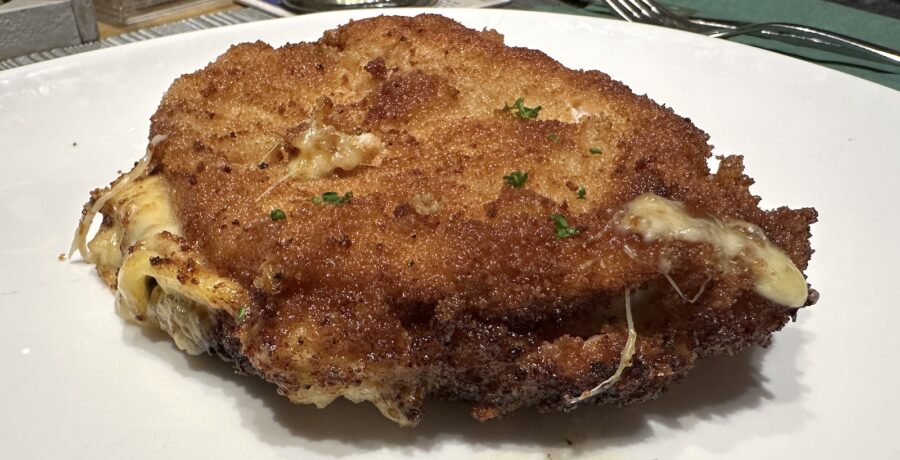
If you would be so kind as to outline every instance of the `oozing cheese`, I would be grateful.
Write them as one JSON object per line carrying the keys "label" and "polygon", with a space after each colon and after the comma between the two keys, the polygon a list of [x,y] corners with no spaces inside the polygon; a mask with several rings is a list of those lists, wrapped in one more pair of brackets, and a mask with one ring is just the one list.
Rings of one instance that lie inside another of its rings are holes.
{"label": "oozing cheese", "polygon": [[382,143],[375,135],[368,133],[357,135],[348,134],[337,131],[333,126],[323,125],[315,123],[290,143],[299,149],[299,153],[292,161],[291,168],[295,173],[307,178],[322,178],[338,169],[349,171],[360,165],[372,162],[382,149]]}
{"label": "oozing cheese", "polygon": [[[184,245],[176,213],[170,201],[171,191],[169,184],[162,175],[141,176],[131,173],[98,201],[108,219],[90,243],[86,260],[96,264],[102,276],[117,292],[116,306],[119,313],[130,320],[159,327],[173,337],[178,347],[192,355],[207,352],[212,345],[216,311],[234,315],[249,301],[247,291],[234,281],[218,275],[204,265],[201,256]],[[735,259],[748,264],[755,278],[754,290],[765,298],[790,307],[800,307],[807,299],[807,287],[804,278],[785,253],[768,241],[761,229],[743,221],[734,220],[724,222],[687,215],[682,204],[647,193],[628,203],[616,221],[619,230],[639,233],[646,241],[677,240],[710,244],[716,248],[722,269],[727,271]],[[361,137],[349,141],[346,134],[323,130],[309,130],[298,143],[301,153],[295,166],[302,175],[311,178],[330,173],[336,168],[351,169],[375,157],[370,149],[379,141]],[[409,423],[393,402],[386,399],[377,388],[363,385],[336,392],[316,387],[287,391],[289,398],[296,403],[310,403],[323,407],[340,395],[354,401],[372,401],[384,415],[403,424]],[[615,373],[591,390],[566,400],[570,405],[592,397],[615,384],[632,361],[637,335],[631,315],[630,295],[626,292],[625,303],[628,337]],[[416,196],[416,211],[423,215],[437,211],[441,206],[432,196]],[[79,228],[79,234],[90,225],[93,212],[88,212]]]}
{"label": "oozing cheese", "polygon": [[127,224],[123,249],[133,245],[165,231],[177,236],[181,236],[181,228],[177,220],[174,209],[170,200],[170,188],[166,180],[160,175],[146,176],[126,187],[114,198],[117,217]]}
{"label": "oozing cheese", "polygon": [[157,135],[152,138],[144,155],[131,171],[121,176],[111,185],[109,189],[86,207],[80,220],[69,253],[69,258],[77,250],[84,259],[89,260],[88,253],[88,249],[86,244],[87,234],[94,217],[106,204],[109,200],[115,197],[130,184],[134,181],[144,176],[149,165],[153,150],[158,144],[167,139],[168,135]]}
{"label": "oozing cheese", "polygon": [[709,218],[696,218],[686,213],[682,204],[651,194],[643,194],[625,206],[617,224],[620,230],[638,233],[647,241],[674,240],[711,244],[720,256],[718,261],[724,272],[728,270],[732,261],[740,260],[748,264],[754,277],[754,291],[766,299],[787,307],[799,307],[805,304],[808,294],[808,288],[805,279],[800,271],[783,251],[769,241],[759,227],[740,220],[730,220],[723,222]]}
{"label": "oozing cheese", "polygon": [[[625,345],[620,353],[620,359],[616,370],[612,375],[591,389],[584,392],[576,397],[565,397],[566,404],[573,405],[597,395],[605,389],[609,388],[619,381],[624,370],[632,365],[632,359],[636,350],[636,346],[637,332],[634,325],[631,304],[631,297],[630,290],[626,290],[624,297],[624,302],[627,330],[627,336]],[[600,337],[599,334],[593,337]]]}
{"label": "oozing cheese", "polygon": [[221,277],[203,266],[197,255],[182,248],[179,236],[181,229],[170,200],[171,190],[166,180],[160,174],[135,178],[117,189],[106,192],[104,213],[112,220],[111,225],[103,225],[91,242],[87,260],[96,264],[105,281],[116,288],[116,306],[119,314],[133,322],[154,324],[170,334],[180,348],[191,354],[198,354],[208,350],[212,324],[211,313],[218,308],[235,313],[247,300],[247,294],[243,288],[232,280]]}
{"label": "oozing cheese", "polygon": [[287,164],[287,172],[260,195],[257,199],[261,198],[289,179],[295,177],[314,179],[326,177],[337,170],[350,171],[361,165],[378,165],[379,161],[378,154],[384,150],[383,144],[379,138],[371,133],[349,134],[339,131],[335,127],[323,124],[318,118],[319,114],[310,118],[309,127],[293,138],[286,139],[288,143],[297,149],[298,153],[294,154]]}

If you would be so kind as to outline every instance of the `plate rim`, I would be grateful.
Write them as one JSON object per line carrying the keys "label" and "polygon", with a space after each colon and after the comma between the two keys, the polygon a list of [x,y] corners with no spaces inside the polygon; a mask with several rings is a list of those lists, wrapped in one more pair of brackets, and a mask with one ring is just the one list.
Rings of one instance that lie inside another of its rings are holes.
{"label": "plate rim", "polygon": [[[0,71],[0,82],[4,83],[33,74],[86,65],[93,61],[107,57],[114,57],[118,54],[140,52],[147,48],[159,47],[174,42],[225,35],[232,31],[259,28],[276,21],[280,23],[295,22],[314,22],[320,18],[343,18],[344,22],[379,16],[411,16],[421,14],[433,14],[442,15],[459,22],[478,16],[509,16],[532,17],[546,16],[564,20],[593,22],[598,21],[614,33],[620,33],[621,29],[649,30],[653,34],[672,34],[683,40],[712,44],[717,47],[751,54],[763,59],[773,59],[787,65],[798,65],[810,72],[820,72],[830,79],[837,78],[844,80],[841,84],[855,84],[896,96],[900,96],[900,92],[883,85],[811,62],[762,48],[661,26],[623,21],[611,18],[589,16],[558,12],[520,10],[465,8],[394,8],[387,12],[381,9],[355,9],[320,12],[224,26],[181,33],[74,54]],[[286,43],[301,43],[288,38]]]}

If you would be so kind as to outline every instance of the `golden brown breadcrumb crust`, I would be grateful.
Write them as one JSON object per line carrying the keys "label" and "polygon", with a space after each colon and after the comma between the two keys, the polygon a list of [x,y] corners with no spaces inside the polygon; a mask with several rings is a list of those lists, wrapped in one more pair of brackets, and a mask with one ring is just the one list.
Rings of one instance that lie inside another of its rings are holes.
{"label": "golden brown breadcrumb crust", "polygon": [[[320,41],[273,48],[261,42],[236,45],[206,68],[175,80],[152,119],[151,136],[168,135],[154,150],[154,171],[169,178],[186,239],[198,247],[206,263],[249,288],[254,299],[242,324],[222,321],[218,351],[290,393],[312,387],[337,391],[360,384],[375,385],[410,420],[417,420],[427,396],[472,403],[475,418],[490,419],[522,407],[566,408],[562,399],[593,387],[614,373],[626,336],[621,298],[627,289],[641,289],[634,306],[638,350],[621,380],[592,401],[621,404],[649,400],[692,367],[699,356],[733,353],[754,343],[765,344],[793,313],[754,294],[747,269],[720,274],[708,245],[682,242],[645,243],[639,236],[610,230],[608,223],[625,202],[647,192],[683,202],[696,214],[741,219],[757,225],[803,270],[811,256],[809,226],[817,219],[814,209],[761,211],[739,156],[722,157],[716,172],[710,175],[708,136],[685,119],[600,72],[569,70],[539,51],[505,46],[497,31],[477,32],[436,14],[413,17],[385,17],[356,21],[326,33]],[[345,135],[374,134],[385,146],[376,163],[313,180],[294,177],[265,192],[288,172],[288,163],[314,114]],[[656,266],[662,255],[672,262],[671,277],[689,297],[706,283],[704,294],[693,305],[677,295]],[[503,107],[518,98],[542,109],[536,119],[523,119]],[[580,233],[567,238],[557,238],[551,214],[562,214]],[[314,203],[312,198],[328,191],[353,194],[344,204]],[[526,186],[516,189],[501,179],[511,171],[528,171]],[[286,219],[272,220],[270,210],[283,209]],[[634,258],[622,251],[625,243],[635,251]]]}

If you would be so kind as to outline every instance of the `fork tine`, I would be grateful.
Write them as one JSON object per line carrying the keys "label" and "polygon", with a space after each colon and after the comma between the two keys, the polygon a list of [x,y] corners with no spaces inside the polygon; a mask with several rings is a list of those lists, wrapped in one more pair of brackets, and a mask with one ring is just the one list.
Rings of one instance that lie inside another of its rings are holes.
{"label": "fork tine", "polygon": [[605,0],[606,4],[621,17],[628,22],[641,22],[641,15],[633,10],[631,5],[627,3],[627,0]]}
{"label": "fork tine", "polygon": [[654,0],[635,0],[643,3],[654,13],[660,17],[666,18],[678,23],[684,24],[686,25],[691,23],[681,15],[676,13],[664,5]]}
{"label": "fork tine", "polygon": [[653,0],[627,0],[634,4],[640,4],[644,14],[652,19],[653,23],[684,30],[693,31],[702,31],[709,28],[695,24],[661,4]]}
{"label": "fork tine", "polygon": [[636,22],[644,23],[682,29],[689,27],[683,22],[678,21],[676,17],[666,14],[659,9],[656,4],[651,1],[643,0],[621,0],[635,16]]}
{"label": "fork tine", "polygon": [[657,21],[653,10],[639,0],[624,0],[625,2],[630,4],[634,10],[638,11],[641,18],[642,22],[651,23],[657,23]]}
{"label": "fork tine", "polygon": [[670,14],[666,14],[667,11],[659,5],[651,1],[643,0],[626,0],[633,4],[635,8],[639,9],[647,20],[647,22],[665,25],[672,27],[678,25],[677,17]]}
{"label": "fork tine", "polygon": [[855,55],[861,54],[870,59],[874,58],[881,62],[889,62],[893,64],[900,64],[900,53],[888,48],[828,31],[793,24],[773,23],[739,24],[706,20],[693,20],[676,13],[654,0],[605,0],[608,6],[629,22],[638,22],[664,26],[677,29],[704,34],[713,37],[724,38],[751,33],[761,34],[766,38],[773,38],[795,44],[799,40],[822,47],[827,46],[829,51]]}
{"label": "fork tine", "polygon": [[651,1],[635,0],[634,3],[641,3],[646,8],[650,10],[654,13],[658,15],[663,14],[659,11],[665,8]]}

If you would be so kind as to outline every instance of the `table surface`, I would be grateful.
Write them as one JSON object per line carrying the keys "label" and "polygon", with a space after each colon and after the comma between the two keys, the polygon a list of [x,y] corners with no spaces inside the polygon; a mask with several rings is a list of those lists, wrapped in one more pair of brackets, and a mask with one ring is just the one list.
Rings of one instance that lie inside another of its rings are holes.
{"label": "table surface", "polygon": [[[840,33],[895,49],[900,49],[900,0],[755,0],[751,2],[744,0],[664,0],[664,4],[699,17],[739,20],[750,22],[787,22],[808,25]],[[844,55],[838,55],[817,49],[787,44],[778,41],[743,36],[730,39],[743,43],[819,64],[900,90],[900,66],[880,63]],[[30,56],[0,63],[0,70],[67,54],[145,39],[145,30],[154,26],[210,14],[229,14],[240,17],[242,10],[251,11],[231,0],[225,0],[217,5],[184,10],[175,15],[125,27],[99,23],[101,39],[112,38],[106,42],[83,45],[80,50],[52,50],[34,58]],[[617,17],[601,0],[511,0],[504,8],[603,17]],[[270,14],[260,13],[249,20],[266,19]],[[173,28],[167,24],[162,28]]]}
{"label": "table surface", "polygon": [[[101,39],[127,32],[188,18],[220,11],[227,11],[243,7],[233,2],[222,5],[204,6],[183,11],[173,15],[128,26],[119,26],[98,21]],[[826,0],[827,2],[844,5],[857,9],[900,20],[900,1],[896,0]],[[512,0],[511,7],[518,9],[528,9],[534,5],[535,1],[523,0]],[[554,0],[538,0],[537,2],[553,6]],[[564,2],[557,2],[563,5],[569,5]]]}
{"label": "table surface", "polygon": [[832,2],[868,11],[874,13],[895,18],[896,19],[900,19],[900,1],[894,0],[827,0]]}
{"label": "table surface", "polygon": [[228,2],[224,4],[202,6],[181,11],[175,14],[169,15],[149,21],[146,21],[126,26],[121,26],[108,23],[98,19],[98,28],[101,39],[119,35],[128,32],[147,28],[171,22],[221,11],[226,11],[244,8],[244,6],[232,2]]}

